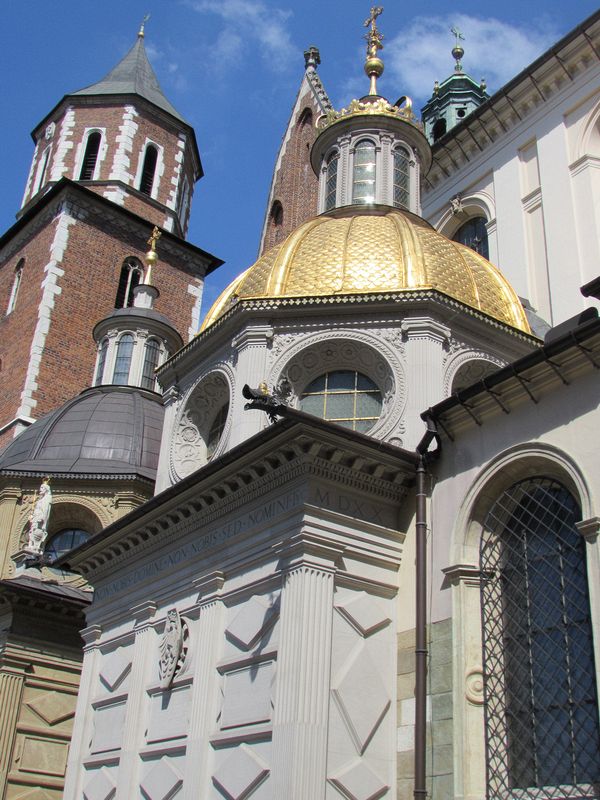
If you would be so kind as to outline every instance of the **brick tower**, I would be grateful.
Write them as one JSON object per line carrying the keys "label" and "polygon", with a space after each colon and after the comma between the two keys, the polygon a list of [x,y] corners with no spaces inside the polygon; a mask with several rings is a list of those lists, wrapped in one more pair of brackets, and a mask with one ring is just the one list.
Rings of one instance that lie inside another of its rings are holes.
{"label": "brick tower", "polygon": [[167,314],[185,341],[197,331],[204,276],[222,262],[185,240],[194,184],[203,174],[194,131],[164,96],[145,52],[143,27],[130,51],[99,83],[64,96],[32,132],[35,148],[22,205],[15,224],[0,238],[0,378],[3,388],[0,404],[0,449],[26,426],[91,384],[96,354],[91,332],[93,324],[117,307],[131,306],[135,287],[143,275],[142,261],[154,225],[162,229],[159,282],[162,289],[156,311]]}

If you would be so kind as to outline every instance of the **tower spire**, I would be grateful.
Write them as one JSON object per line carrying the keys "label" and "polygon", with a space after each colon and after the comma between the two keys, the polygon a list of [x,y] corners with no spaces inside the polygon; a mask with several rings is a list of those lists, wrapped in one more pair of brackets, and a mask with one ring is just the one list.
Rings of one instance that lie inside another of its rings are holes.
{"label": "tower spire", "polygon": [[376,82],[378,77],[380,77],[384,70],[384,63],[378,56],[378,51],[383,49],[383,35],[378,29],[376,23],[377,18],[382,14],[384,10],[382,6],[372,6],[369,17],[364,21],[364,27],[370,28],[365,37],[367,44],[366,58],[364,68],[367,75],[370,79],[370,85],[369,96],[378,96]]}

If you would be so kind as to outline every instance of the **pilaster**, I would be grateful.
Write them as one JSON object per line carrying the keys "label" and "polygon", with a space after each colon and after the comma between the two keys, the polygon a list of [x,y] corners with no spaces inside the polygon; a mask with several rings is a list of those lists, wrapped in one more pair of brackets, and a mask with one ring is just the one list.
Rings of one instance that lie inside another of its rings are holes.
{"label": "pilaster", "polygon": [[219,652],[220,634],[223,628],[223,605],[220,598],[220,592],[224,582],[224,575],[218,571],[197,581],[194,585],[199,591],[199,615],[194,642],[192,646],[195,654],[194,687],[190,716],[187,751],[196,755],[186,760],[186,769],[183,784],[183,800],[196,800],[201,794],[199,787],[208,785],[211,752],[210,733],[218,714],[218,685],[219,677],[216,667]]}
{"label": "pilaster", "polygon": [[0,492],[0,577],[4,578],[9,575],[11,568],[11,542],[13,538],[15,523],[18,511],[18,505],[22,495],[22,491],[17,485],[4,487]]}
{"label": "pilaster", "polygon": [[277,681],[273,721],[273,796],[295,800],[317,800],[326,796],[328,719],[330,687],[332,623],[335,563],[341,552],[327,546],[306,548],[306,542],[298,540],[298,545],[304,550],[293,559],[283,582],[281,613],[281,639],[278,656]]}
{"label": "pilaster", "polygon": [[[269,325],[253,325],[242,330],[234,339],[232,343],[237,353],[236,377],[237,385],[241,388],[245,383],[255,387],[267,377],[267,357],[273,337],[273,328]],[[229,449],[246,440],[263,428],[265,419],[264,413],[260,411],[244,411],[244,401],[240,390],[232,400],[232,410],[234,423],[230,438]]]}
{"label": "pilaster", "polygon": [[12,760],[16,726],[18,718],[25,677],[25,665],[19,661],[4,657],[0,672],[0,790],[4,798],[7,777]]}

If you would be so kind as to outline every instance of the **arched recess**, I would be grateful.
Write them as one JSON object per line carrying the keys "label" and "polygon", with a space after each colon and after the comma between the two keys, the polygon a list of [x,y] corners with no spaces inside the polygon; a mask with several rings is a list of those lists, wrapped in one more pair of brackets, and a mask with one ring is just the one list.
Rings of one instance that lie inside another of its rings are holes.
{"label": "arched recess", "polygon": [[572,146],[572,160],[569,165],[574,203],[574,215],[580,259],[580,283],[587,282],[597,276],[597,267],[600,257],[600,102],[596,104],[588,113],[585,122],[581,125],[579,135]]}
{"label": "arched recess", "polygon": [[461,353],[450,361],[447,365],[444,377],[444,389],[445,397],[453,394],[482,379],[503,366],[506,362],[496,358],[492,358],[487,354],[478,352]]}
{"label": "arched recess", "polygon": [[232,376],[224,368],[215,368],[201,376],[185,397],[174,426],[170,457],[171,476],[174,481],[184,478],[205,464],[211,458],[218,456],[225,449],[231,427],[231,415],[229,411],[232,395]]}
{"label": "arched recess", "polygon": [[467,195],[461,195],[458,214],[450,202],[433,227],[448,238],[452,239],[458,229],[471,218],[483,217],[487,220],[488,232],[490,227],[495,225],[496,212],[494,199],[487,192],[477,192]]}
{"label": "arched recess", "polygon": [[[471,485],[457,513],[450,546],[450,563],[444,570],[447,582],[452,588],[453,628],[453,691],[456,793],[462,796],[483,796],[487,794],[486,771],[486,740],[484,718],[484,694],[480,546],[488,514],[503,493],[520,481],[542,477],[559,482],[575,499],[581,508],[583,520],[588,520],[592,514],[592,500],[587,482],[575,463],[568,455],[553,446],[538,443],[519,445],[503,452],[482,469]],[[598,584],[600,580],[600,562],[597,551],[597,544],[589,539],[586,544],[591,604],[598,617]],[[599,663],[597,642],[596,647],[596,670]],[[597,628],[600,620],[594,619]]]}

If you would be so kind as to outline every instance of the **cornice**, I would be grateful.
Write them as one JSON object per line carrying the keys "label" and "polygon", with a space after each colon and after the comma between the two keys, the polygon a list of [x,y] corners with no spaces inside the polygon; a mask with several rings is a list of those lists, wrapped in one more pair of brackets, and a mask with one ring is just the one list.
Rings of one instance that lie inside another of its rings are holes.
{"label": "cornice", "polygon": [[[71,568],[94,580],[114,571],[116,566],[130,557],[133,550],[137,553],[159,547],[168,539],[170,551],[193,531],[205,528],[233,513],[250,505],[273,490],[285,485],[298,486],[298,479],[313,477],[341,485],[347,490],[365,492],[398,504],[403,500],[413,479],[414,465],[407,460],[413,456],[401,450],[365,440],[369,446],[363,447],[363,437],[359,435],[355,443],[341,441],[337,436],[315,436],[314,432],[301,426],[290,436],[284,435],[291,426],[284,421],[253,438],[264,440],[261,448],[252,447],[246,458],[235,455],[244,447],[231,451],[219,460],[226,462],[221,470],[204,468],[172,488],[175,497],[153,509],[152,501],[133,513],[131,521],[123,518],[64,559]],[[218,545],[209,542],[204,552],[208,552]],[[398,453],[396,458],[391,457],[392,450]],[[203,473],[209,476],[203,482]]]}

